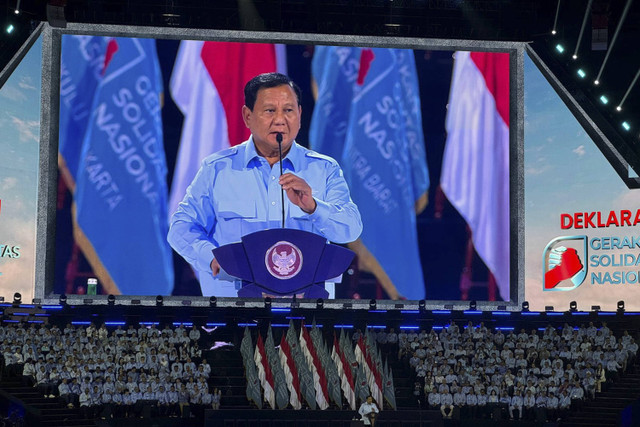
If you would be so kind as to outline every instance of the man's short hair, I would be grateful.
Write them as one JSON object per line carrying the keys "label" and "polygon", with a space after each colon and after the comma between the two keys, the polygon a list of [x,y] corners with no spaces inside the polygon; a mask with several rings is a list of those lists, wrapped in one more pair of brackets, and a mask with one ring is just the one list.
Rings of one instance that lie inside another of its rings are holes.
{"label": "man's short hair", "polygon": [[258,91],[261,89],[277,87],[283,85],[288,85],[293,89],[297,97],[298,105],[301,105],[301,91],[297,84],[291,80],[287,75],[275,72],[270,73],[266,73],[258,75],[251,79],[245,86],[244,91],[245,105],[251,110],[253,110],[257,97]]}

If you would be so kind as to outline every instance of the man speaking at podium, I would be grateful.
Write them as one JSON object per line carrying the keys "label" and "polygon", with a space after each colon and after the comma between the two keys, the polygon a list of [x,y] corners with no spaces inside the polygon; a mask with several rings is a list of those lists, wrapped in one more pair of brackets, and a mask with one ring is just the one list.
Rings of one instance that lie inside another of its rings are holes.
{"label": "man speaking at podium", "polygon": [[[285,228],[304,230],[318,234],[335,243],[347,243],[356,240],[362,231],[361,217],[357,207],[352,201],[341,169],[335,160],[302,147],[295,142],[301,123],[300,88],[284,74],[268,73],[255,76],[244,88],[245,104],[241,110],[244,122],[251,132],[251,137],[241,144],[211,155],[204,159],[201,167],[171,219],[168,240],[171,246],[194,267],[198,274],[203,296],[236,297],[240,284],[221,278],[220,267],[212,252],[216,247],[240,241],[242,236],[258,231],[282,226],[281,188],[286,193],[284,218]],[[280,174],[279,139],[281,144],[283,175]]]}

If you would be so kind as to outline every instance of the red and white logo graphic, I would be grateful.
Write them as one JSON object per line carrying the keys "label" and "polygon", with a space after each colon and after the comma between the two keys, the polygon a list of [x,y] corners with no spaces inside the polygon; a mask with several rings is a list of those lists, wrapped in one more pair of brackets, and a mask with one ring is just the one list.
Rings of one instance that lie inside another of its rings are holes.
{"label": "red and white logo graphic", "polygon": [[294,277],[300,272],[303,262],[303,258],[302,253],[296,245],[286,241],[279,241],[267,250],[265,256],[265,264],[267,269],[271,275],[279,279],[288,279]]}
{"label": "red and white logo graphic", "polygon": [[586,236],[564,236],[551,240],[543,252],[543,291],[567,291],[575,289],[583,283],[586,277],[587,271],[587,265],[582,262],[582,259],[587,259],[587,240]]}

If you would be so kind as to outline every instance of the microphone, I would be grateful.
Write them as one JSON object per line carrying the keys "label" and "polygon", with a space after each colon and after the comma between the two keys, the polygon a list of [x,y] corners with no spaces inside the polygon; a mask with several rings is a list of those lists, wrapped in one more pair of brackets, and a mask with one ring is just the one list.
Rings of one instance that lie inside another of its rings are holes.
{"label": "microphone", "polygon": [[[281,177],[283,175],[282,154],[282,144],[283,138],[282,133],[277,132],[279,133],[276,133],[276,140],[278,144],[279,148],[279,154],[280,172]],[[282,228],[285,228],[285,212],[284,195],[284,191],[281,185],[281,196],[282,218]]]}

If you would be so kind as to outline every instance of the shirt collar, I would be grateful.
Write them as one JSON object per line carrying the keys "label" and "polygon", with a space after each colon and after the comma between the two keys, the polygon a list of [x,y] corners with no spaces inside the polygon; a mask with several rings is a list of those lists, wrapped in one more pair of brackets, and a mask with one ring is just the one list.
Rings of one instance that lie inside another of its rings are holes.
{"label": "shirt collar", "polygon": [[[303,150],[294,140],[290,149],[283,160],[283,166],[290,169],[295,172],[298,169],[304,155]],[[244,165],[248,167],[251,161],[260,157],[256,150],[252,135],[247,142],[244,155]]]}

